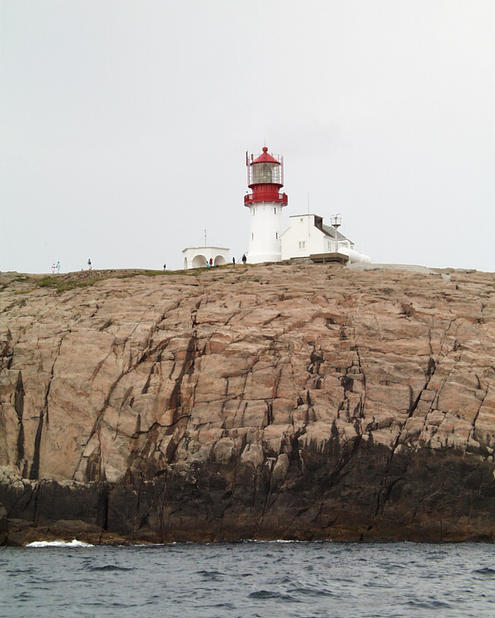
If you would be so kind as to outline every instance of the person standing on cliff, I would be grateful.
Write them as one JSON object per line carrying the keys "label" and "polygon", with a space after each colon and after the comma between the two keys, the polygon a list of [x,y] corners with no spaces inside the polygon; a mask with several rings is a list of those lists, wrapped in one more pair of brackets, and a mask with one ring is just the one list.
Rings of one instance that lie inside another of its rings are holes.
{"label": "person standing on cliff", "polygon": [[88,270],[92,270],[92,266],[91,259],[88,259]]}
{"label": "person standing on cliff", "polygon": [[233,257],[232,260],[233,267],[235,267],[236,263],[235,257]]}
{"label": "person standing on cliff", "polygon": [[246,255],[244,254],[243,253],[242,260],[243,264],[245,265],[247,261]]}
{"label": "person standing on cliff", "polygon": [[60,272],[61,267],[60,260],[58,260],[56,266],[56,270],[58,275]]}

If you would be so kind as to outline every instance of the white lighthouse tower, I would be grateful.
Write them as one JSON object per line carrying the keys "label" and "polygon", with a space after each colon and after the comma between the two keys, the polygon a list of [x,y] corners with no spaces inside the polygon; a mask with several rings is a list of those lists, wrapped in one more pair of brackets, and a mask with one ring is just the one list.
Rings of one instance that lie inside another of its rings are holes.
{"label": "white lighthouse tower", "polygon": [[248,176],[248,185],[252,192],[244,195],[244,203],[250,210],[251,220],[249,241],[247,258],[249,263],[281,261],[282,208],[288,204],[288,198],[286,194],[279,191],[283,186],[283,159],[279,156],[275,157],[268,153],[268,148],[264,146],[262,154],[255,159],[253,155],[246,154],[246,161]]}

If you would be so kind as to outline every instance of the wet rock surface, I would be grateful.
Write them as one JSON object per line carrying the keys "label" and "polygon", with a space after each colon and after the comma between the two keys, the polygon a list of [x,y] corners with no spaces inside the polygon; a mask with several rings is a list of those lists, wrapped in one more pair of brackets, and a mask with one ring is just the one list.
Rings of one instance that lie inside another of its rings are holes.
{"label": "wet rock surface", "polygon": [[457,271],[429,274],[389,270],[355,272],[333,265],[277,265],[213,269],[200,272],[147,276],[134,272],[60,275],[56,288],[40,284],[40,277],[0,274],[0,499],[9,515],[9,542],[16,544],[40,538],[81,538],[97,542],[292,538],[451,540],[495,538],[495,391],[495,274]]}
{"label": "wet rock surface", "polygon": [[0,546],[6,544],[8,536],[8,530],[7,511],[5,507],[0,503]]}

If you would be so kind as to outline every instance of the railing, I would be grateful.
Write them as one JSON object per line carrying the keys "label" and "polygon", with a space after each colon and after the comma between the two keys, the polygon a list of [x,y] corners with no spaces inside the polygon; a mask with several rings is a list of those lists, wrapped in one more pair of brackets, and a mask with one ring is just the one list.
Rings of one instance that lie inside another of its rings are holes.
{"label": "railing", "polygon": [[281,203],[285,205],[288,203],[288,198],[287,194],[283,193],[276,194],[258,194],[260,195],[246,194],[244,197],[244,204],[249,205],[253,203],[266,202],[272,202]]}

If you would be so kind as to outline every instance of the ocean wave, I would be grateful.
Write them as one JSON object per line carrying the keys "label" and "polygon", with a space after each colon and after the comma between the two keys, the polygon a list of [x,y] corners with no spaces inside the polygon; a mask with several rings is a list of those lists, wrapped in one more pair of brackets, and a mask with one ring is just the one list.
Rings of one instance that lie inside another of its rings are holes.
{"label": "ocean wave", "polygon": [[299,603],[300,601],[292,596],[287,594],[281,593],[279,592],[262,589],[250,593],[247,597],[254,599],[259,599],[264,600],[271,599]]}
{"label": "ocean wave", "polygon": [[480,568],[473,571],[473,572],[478,574],[490,576],[494,576],[495,574],[495,569],[488,567],[483,567],[485,568]]}
{"label": "ocean wave", "polygon": [[132,567],[126,567],[110,564],[105,564],[107,565],[97,566],[91,566],[87,567],[88,570],[93,571],[130,571],[135,569]]}
{"label": "ocean wave", "polygon": [[94,545],[73,539],[73,540],[69,542],[59,541],[35,541],[28,544],[24,547],[36,548],[55,547],[68,547],[72,548],[83,547],[94,547]]}

